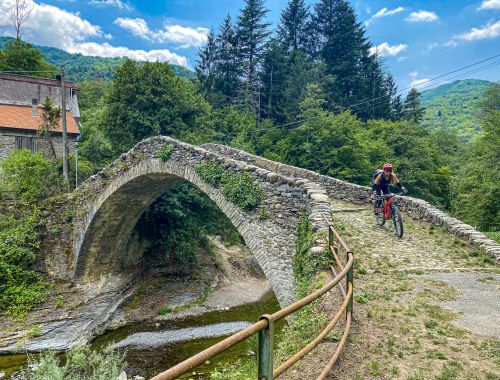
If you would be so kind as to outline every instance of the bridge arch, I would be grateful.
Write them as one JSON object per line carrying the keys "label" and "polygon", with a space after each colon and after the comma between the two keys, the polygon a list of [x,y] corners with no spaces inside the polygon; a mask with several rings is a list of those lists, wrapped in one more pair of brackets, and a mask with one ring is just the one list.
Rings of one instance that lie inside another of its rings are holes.
{"label": "bridge arch", "polygon": [[[102,171],[86,181],[73,195],[76,207],[73,242],[72,279],[78,285],[92,285],[93,290],[104,291],[120,287],[129,279],[128,275],[134,271],[135,259],[130,256],[131,234],[140,217],[152,202],[169,189],[184,181],[188,181],[196,186],[212,199],[237,229],[242,236],[269,280],[280,303],[285,306],[294,300],[292,261],[295,250],[295,235],[300,216],[306,212],[312,212],[312,221],[316,229],[325,228],[325,222],[317,214],[329,212],[328,199],[324,190],[318,185],[302,178],[287,177],[166,137],[155,137],[141,142]],[[265,209],[268,216],[264,221],[257,211],[245,211],[228,200],[220,189],[203,181],[196,172],[197,165],[208,162],[221,163],[227,171],[247,171],[254,179],[254,184],[262,187],[264,196],[260,207]],[[167,143],[174,148],[168,160],[159,159],[158,153]]]}

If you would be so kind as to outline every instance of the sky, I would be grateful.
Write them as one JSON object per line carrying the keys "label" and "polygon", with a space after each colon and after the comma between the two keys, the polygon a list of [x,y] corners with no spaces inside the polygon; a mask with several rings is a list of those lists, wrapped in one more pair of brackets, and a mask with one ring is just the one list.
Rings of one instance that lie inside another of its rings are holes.
{"label": "sky", "polygon": [[[206,40],[206,36],[211,27],[216,30],[228,13],[235,20],[244,4],[243,0],[166,0],[162,1],[144,0],[53,0],[39,1],[23,0],[33,9],[22,33],[23,39],[36,44],[57,47],[72,53],[102,56],[128,56],[134,59],[167,61],[192,68],[197,60],[196,53]],[[425,83],[426,80],[500,54],[500,0],[440,0],[351,0],[359,21],[365,26],[367,36],[374,46],[373,52],[382,56],[386,66],[392,73],[400,89],[418,85],[420,90],[452,80],[470,78],[500,81],[500,57],[498,57],[435,81]],[[0,0],[0,35],[10,36],[15,33],[8,15],[16,0]],[[286,6],[287,0],[267,0],[268,20],[274,27],[278,24],[281,12]],[[311,9],[318,0],[305,0]]]}

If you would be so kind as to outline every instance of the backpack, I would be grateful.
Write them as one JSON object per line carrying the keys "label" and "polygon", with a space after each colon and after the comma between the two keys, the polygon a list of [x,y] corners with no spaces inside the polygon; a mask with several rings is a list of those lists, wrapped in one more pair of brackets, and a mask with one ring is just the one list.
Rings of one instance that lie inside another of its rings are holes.
{"label": "backpack", "polygon": [[383,170],[381,169],[376,169],[373,174],[372,179],[372,183],[373,185],[376,178],[379,174],[383,173]]}

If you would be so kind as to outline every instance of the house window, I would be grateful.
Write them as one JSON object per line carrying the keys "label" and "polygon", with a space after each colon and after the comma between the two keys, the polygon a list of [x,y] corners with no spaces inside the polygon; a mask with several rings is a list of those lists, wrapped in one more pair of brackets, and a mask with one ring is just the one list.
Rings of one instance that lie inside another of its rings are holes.
{"label": "house window", "polygon": [[31,151],[32,153],[36,153],[37,151],[37,142],[35,137],[17,136],[15,136],[15,145],[17,149],[27,149]]}

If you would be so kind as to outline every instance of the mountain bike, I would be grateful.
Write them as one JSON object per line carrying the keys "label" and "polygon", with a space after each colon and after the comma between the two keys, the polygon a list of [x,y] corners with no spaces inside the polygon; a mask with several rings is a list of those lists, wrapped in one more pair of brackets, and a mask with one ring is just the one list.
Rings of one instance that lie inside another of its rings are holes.
{"label": "mountain bike", "polygon": [[[375,198],[374,212],[376,224],[380,226],[383,226],[387,220],[392,219],[394,227],[394,231],[398,238],[402,238],[403,234],[403,220],[400,212],[397,206],[397,202],[393,199],[395,194],[389,193],[391,194],[377,195],[373,195],[374,200]],[[382,205],[376,205],[381,202],[376,202],[382,199]]]}

